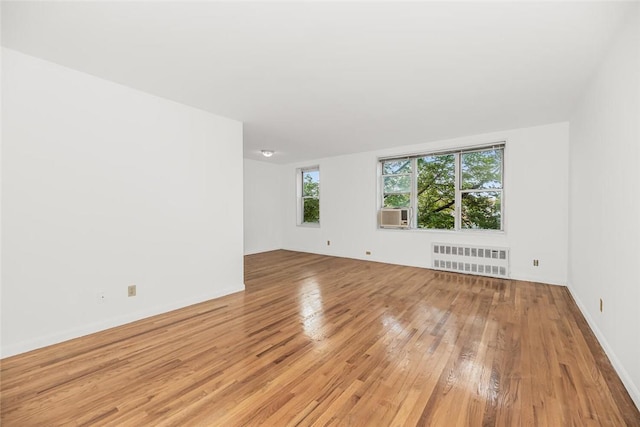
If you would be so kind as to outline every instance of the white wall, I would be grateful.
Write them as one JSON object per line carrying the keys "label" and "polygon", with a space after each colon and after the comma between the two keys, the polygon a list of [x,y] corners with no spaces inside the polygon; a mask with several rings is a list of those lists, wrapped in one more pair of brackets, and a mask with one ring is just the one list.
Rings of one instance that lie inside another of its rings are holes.
{"label": "white wall", "polygon": [[[630,19],[612,46],[570,121],[570,248],[569,288],[635,401],[640,406],[640,165],[640,19],[638,10]],[[604,303],[603,313],[599,309],[600,297]]]}
{"label": "white wall", "polygon": [[[242,124],[46,62],[3,48],[2,245],[2,356],[7,356],[243,289],[243,231],[241,221],[228,221],[242,211]],[[138,296],[127,299],[127,285],[136,283]],[[97,293],[105,294],[105,303],[98,303]]]}
{"label": "white wall", "polygon": [[[499,132],[388,150],[355,154],[315,160],[301,164],[290,164],[282,167],[285,197],[283,247],[287,249],[423,267],[431,266],[430,246],[432,242],[449,242],[506,246],[511,249],[511,277],[518,279],[565,285],[567,280],[568,162],[568,122],[550,125]],[[462,147],[506,140],[505,159],[505,232],[475,232],[380,230],[376,227],[377,191],[377,159],[382,156],[433,150],[448,147]],[[296,227],[296,168],[319,164],[321,180],[321,228]],[[540,260],[540,267],[533,267],[533,258]],[[372,251],[370,256],[365,255],[365,251]]]}
{"label": "white wall", "polygon": [[[5,103],[0,101],[0,310],[2,306],[2,239],[2,199],[3,201],[2,192],[2,175],[1,171],[2,159],[2,139],[3,129],[2,110],[2,105]],[[1,351],[2,347],[2,317],[0,314],[0,358],[2,353]],[[0,82],[3,74],[2,71],[3,56],[0,50]],[[3,100],[2,87],[0,83],[0,100]],[[2,16],[2,7],[0,4],[0,23]],[[0,40],[1,38],[1,30],[0,32]]]}
{"label": "white wall", "polygon": [[244,159],[244,254],[250,254],[274,250],[282,248],[283,221],[282,216],[283,211],[281,195],[281,167],[267,162]]}

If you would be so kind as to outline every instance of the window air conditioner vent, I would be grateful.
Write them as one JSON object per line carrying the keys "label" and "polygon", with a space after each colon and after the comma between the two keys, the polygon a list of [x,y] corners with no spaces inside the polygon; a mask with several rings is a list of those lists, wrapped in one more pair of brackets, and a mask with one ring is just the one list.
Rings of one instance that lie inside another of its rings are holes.
{"label": "window air conditioner vent", "polygon": [[379,213],[379,226],[382,228],[408,228],[410,222],[409,209],[399,208],[400,209],[390,208],[382,208]]}

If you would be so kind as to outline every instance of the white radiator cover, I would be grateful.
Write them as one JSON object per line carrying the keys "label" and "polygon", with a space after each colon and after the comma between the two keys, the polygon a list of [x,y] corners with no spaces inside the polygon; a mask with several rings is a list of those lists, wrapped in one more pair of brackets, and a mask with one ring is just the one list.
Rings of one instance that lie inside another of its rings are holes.
{"label": "white radiator cover", "polygon": [[506,278],[510,278],[509,265],[509,249],[502,247],[474,246],[469,245],[445,243],[432,243],[432,268],[439,270],[478,275],[493,277]]}

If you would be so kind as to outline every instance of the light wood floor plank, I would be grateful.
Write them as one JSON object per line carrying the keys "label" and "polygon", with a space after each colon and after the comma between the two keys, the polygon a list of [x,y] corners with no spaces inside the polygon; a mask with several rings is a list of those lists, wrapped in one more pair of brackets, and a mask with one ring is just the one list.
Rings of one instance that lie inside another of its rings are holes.
{"label": "light wood floor plank", "polygon": [[154,426],[218,425],[223,426],[331,426],[428,426],[640,426],[640,415],[565,287],[445,273],[430,270],[286,251],[277,251],[245,257],[245,291],[60,344],[1,360],[1,422],[3,426],[79,425]]}

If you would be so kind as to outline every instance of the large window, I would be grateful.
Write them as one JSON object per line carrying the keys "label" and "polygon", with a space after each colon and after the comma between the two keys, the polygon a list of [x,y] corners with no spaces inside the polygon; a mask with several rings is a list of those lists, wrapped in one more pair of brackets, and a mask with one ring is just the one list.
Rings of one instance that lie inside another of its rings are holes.
{"label": "large window", "polygon": [[298,184],[299,206],[298,224],[319,224],[320,220],[320,176],[319,167],[298,169]]}
{"label": "large window", "polygon": [[401,158],[381,159],[381,207],[386,208],[409,208],[411,213],[411,228],[451,230],[469,229],[484,230],[503,230],[503,194],[504,144],[498,144],[493,146],[436,153],[428,153]]}

